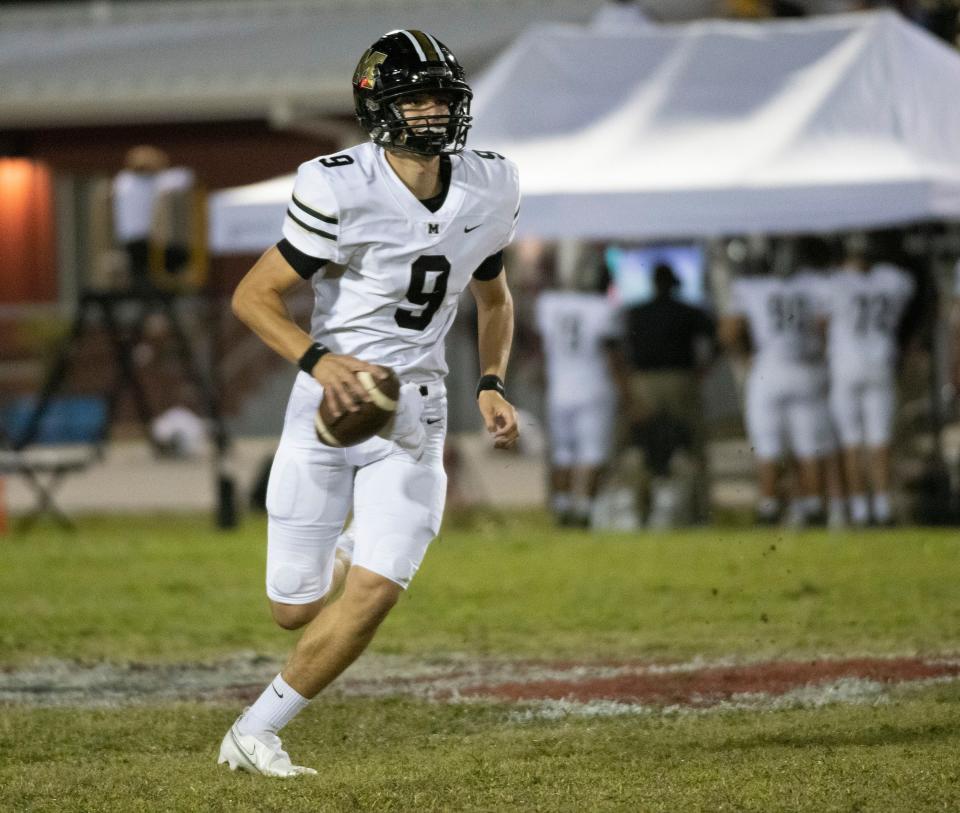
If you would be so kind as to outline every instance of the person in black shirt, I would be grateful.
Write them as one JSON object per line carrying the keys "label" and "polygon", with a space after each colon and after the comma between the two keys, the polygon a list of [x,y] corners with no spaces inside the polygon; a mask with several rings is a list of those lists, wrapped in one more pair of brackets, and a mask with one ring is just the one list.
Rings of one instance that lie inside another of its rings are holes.
{"label": "person in black shirt", "polygon": [[678,300],[674,294],[680,283],[671,266],[661,262],[654,269],[655,296],[651,301],[627,309],[625,313],[625,352],[630,371],[629,389],[634,438],[644,452],[646,467],[654,477],[669,477],[672,454],[680,448],[685,448],[694,464],[693,486],[694,520],[705,521],[709,512],[705,428],[700,393],[700,380],[716,353],[716,324],[705,310]]}

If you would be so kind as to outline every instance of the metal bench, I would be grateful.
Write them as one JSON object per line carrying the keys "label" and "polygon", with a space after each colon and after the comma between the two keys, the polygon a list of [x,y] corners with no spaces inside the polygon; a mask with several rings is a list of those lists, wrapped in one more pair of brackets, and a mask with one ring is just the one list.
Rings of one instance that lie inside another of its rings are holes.
{"label": "metal bench", "polygon": [[107,410],[101,398],[65,398],[53,402],[29,446],[18,447],[16,439],[31,417],[34,404],[28,400],[21,400],[8,404],[0,413],[0,475],[20,476],[36,497],[35,507],[19,519],[16,526],[18,531],[26,531],[47,514],[63,528],[73,530],[76,526],[56,503],[55,495],[67,476],[82,471],[101,458]]}

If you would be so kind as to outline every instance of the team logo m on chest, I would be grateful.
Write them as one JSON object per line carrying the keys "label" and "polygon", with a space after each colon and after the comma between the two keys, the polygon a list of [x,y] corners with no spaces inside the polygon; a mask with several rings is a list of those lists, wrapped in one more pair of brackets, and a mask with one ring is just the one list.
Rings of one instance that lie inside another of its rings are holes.
{"label": "team logo m on chest", "polygon": [[428,230],[428,234],[439,234],[439,223],[427,223]]}

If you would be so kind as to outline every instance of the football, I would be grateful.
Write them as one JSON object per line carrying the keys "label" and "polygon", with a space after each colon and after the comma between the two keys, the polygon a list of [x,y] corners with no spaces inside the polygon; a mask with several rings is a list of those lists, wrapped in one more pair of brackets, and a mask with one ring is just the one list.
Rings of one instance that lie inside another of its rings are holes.
{"label": "football", "polygon": [[332,406],[325,397],[321,400],[315,418],[315,426],[317,437],[323,444],[333,447],[346,447],[355,445],[369,439],[384,428],[391,419],[396,411],[400,388],[400,382],[393,370],[387,367],[381,367],[389,373],[386,379],[378,380],[371,373],[364,371],[357,373],[356,378],[371,396],[371,400],[360,403],[357,412],[345,412],[334,418]]}

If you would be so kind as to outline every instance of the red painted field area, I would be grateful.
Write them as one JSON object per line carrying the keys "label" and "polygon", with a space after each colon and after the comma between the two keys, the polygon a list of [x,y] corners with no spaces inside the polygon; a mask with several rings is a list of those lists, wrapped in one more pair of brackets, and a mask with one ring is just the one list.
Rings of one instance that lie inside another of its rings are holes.
{"label": "red painted field area", "polygon": [[823,686],[847,679],[853,679],[882,684],[898,684],[937,678],[956,678],[960,673],[960,661],[927,661],[916,658],[886,659],[857,658],[846,660],[830,660],[767,662],[744,665],[675,669],[626,665],[620,674],[604,676],[587,669],[574,667],[570,676],[472,685],[461,689],[460,696],[489,697],[506,700],[569,700],[583,702],[606,700],[654,706],[678,705],[693,706],[709,706],[742,695],[758,694],[779,696],[802,687]]}
{"label": "red painted field area", "polygon": [[[698,710],[722,707],[750,709],[878,701],[896,687],[960,679],[960,660],[957,656],[822,658],[806,660],[713,663],[698,661],[677,664],[642,662],[555,662],[456,658],[425,662],[414,658],[369,655],[361,659],[327,691],[345,697],[411,697],[434,702],[514,702],[525,708],[561,709],[564,713],[617,713]],[[283,664],[270,658],[240,656],[213,664],[146,665],[137,663],[81,665],[63,661],[45,662],[24,670],[0,671],[0,704],[107,706],[163,700],[223,700],[229,702],[251,702]]]}
{"label": "red painted field area", "polygon": [[747,708],[793,705],[820,705],[837,702],[868,702],[879,699],[895,687],[956,680],[960,675],[960,659],[933,657],[874,658],[860,657],[722,664],[710,663],[661,664],[636,662],[598,663],[491,661],[426,666],[414,675],[344,676],[335,690],[347,695],[364,696],[410,695],[438,702],[515,702],[528,706],[561,704],[570,713],[603,706],[607,713],[666,710],[703,709],[730,705]]}

